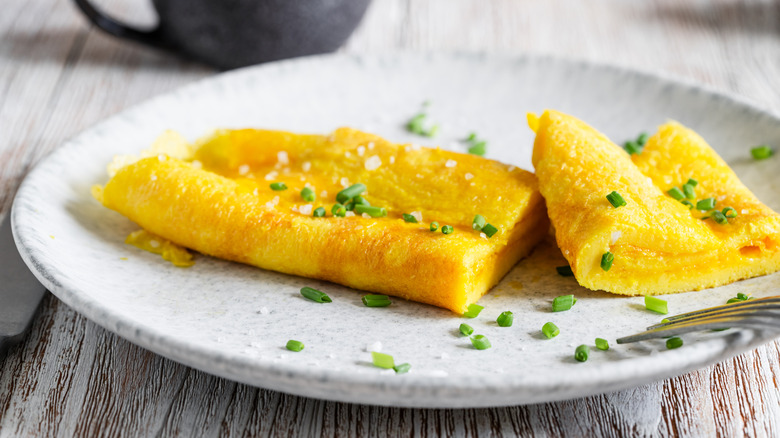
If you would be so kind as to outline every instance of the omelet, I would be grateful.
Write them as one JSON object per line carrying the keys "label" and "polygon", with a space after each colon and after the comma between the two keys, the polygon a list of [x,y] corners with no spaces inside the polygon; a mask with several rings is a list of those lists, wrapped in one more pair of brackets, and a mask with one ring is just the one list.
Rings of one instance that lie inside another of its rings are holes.
{"label": "omelet", "polygon": [[[642,152],[631,156],[601,133],[574,117],[555,111],[547,111],[539,118],[529,114],[529,124],[536,132],[533,155],[533,162],[557,241],[577,280],[583,287],[625,295],[664,294],[695,290],[723,285],[742,279],[768,274],[780,270],[780,216],[758,200],[741,182],[728,166],[699,135],[676,122],[665,123],[648,141]],[[623,200],[614,204],[606,197],[615,191]]]}
{"label": "omelet", "polygon": [[[141,157],[118,157],[109,168],[112,176],[105,186],[95,188],[92,193],[103,205],[126,216],[148,232],[180,246],[205,254],[270,270],[333,282],[358,289],[390,295],[462,312],[479,299],[545,236],[550,225],[534,174],[478,156],[407,144],[395,144],[371,134],[343,127],[330,135],[308,135],[266,130],[222,130],[192,146],[171,132]],[[358,198],[345,199],[338,194],[357,183],[366,186]],[[473,229],[474,215],[481,215],[493,228]],[[370,214],[355,206],[358,202],[382,209],[384,214]]]}

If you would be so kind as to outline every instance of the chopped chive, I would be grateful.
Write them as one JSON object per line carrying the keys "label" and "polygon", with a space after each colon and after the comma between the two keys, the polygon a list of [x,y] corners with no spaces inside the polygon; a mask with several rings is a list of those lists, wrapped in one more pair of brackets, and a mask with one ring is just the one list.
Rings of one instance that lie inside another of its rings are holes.
{"label": "chopped chive", "polygon": [[560,266],[556,267],[556,269],[557,273],[561,276],[566,277],[574,276],[573,272],[570,266],[568,265],[564,265],[566,266]]}
{"label": "chopped chive", "polygon": [[761,145],[751,149],[751,153],[752,157],[756,160],[762,160],[771,157],[774,153],[773,149],[766,145]]}
{"label": "chopped chive", "polygon": [[304,345],[302,342],[295,340],[289,340],[286,345],[286,349],[291,351],[298,352],[302,351],[304,349]]}
{"label": "chopped chive", "polygon": [[441,227],[441,232],[444,234],[451,234],[454,230],[453,226],[449,225],[445,225]]}
{"label": "chopped chive", "polygon": [[497,322],[500,327],[511,327],[514,319],[513,314],[511,311],[504,311],[499,316],[498,315]]}
{"label": "chopped chive", "polygon": [[378,295],[370,294],[362,297],[363,304],[367,307],[386,307],[391,305],[391,302],[388,296],[384,295]]}
{"label": "chopped chive", "polygon": [[679,337],[672,337],[668,339],[667,338],[666,345],[667,349],[675,349],[681,347],[683,344],[683,340]]}
{"label": "chopped chive", "polygon": [[482,229],[486,224],[486,219],[481,215],[478,214],[473,217],[472,227],[474,230],[481,231]]}
{"label": "chopped chive", "polygon": [[404,364],[397,365],[393,367],[394,371],[398,374],[402,374],[407,373],[411,369],[411,365],[408,363],[402,363]]}
{"label": "chopped chive", "polygon": [[321,206],[320,206],[313,211],[313,217],[325,217],[326,213],[326,210]]}
{"label": "chopped chive", "polygon": [[551,322],[548,322],[543,325],[542,330],[543,335],[548,339],[552,339],[560,334],[560,330],[555,324]]}
{"label": "chopped chive", "polygon": [[402,213],[403,220],[408,223],[419,223],[414,215],[404,213],[403,215]]}
{"label": "chopped chive", "polygon": [[734,208],[730,207],[725,207],[722,211],[723,215],[727,218],[735,218],[738,216],[737,212]]}
{"label": "chopped chive", "polygon": [[737,296],[728,300],[727,303],[728,304],[750,300],[753,298],[743,293],[738,293]]}
{"label": "chopped chive", "polygon": [[688,178],[690,179],[685,183],[694,187],[696,187],[698,185],[698,181],[692,178]]}
{"label": "chopped chive", "polygon": [[583,344],[576,347],[574,356],[575,360],[576,360],[580,362],[584,362],[588,360],[589,352],[589,348],[587,345]]}
{"label": "chopped chive", "polygon": [[345,203],[347,202],[356,196],[361,195],[367,188],[364,184],[360,183],[356,183],[344,189],[337,194],[336,199],[339,203]]}
{"label": "chopped chive", "polygon": [[424,127],[423,125],[426,117],[426,113],[419,113],[410,119],[410,120],[407,124],[407,130],[411,132],[416,134],[420,134],[424,133]]}
{"label": "chopped chive", "polygon": [[636,142],[641,146],[645,146],[649,138],[649,136],[646,132],[642,132],[638,137]]}
{"label": "chopped chive", "polygon": [[382,207],[369,206],[363,205],[355,205],[354,211],[359,214],[367,214],[370,216],[375,218],[387,216],[387,210]]}
{"label": "chopped chive", "polygon": [[478,334],[471,337],[470,339],[475,349],[480,350],[485,350],[491,348],[491,343],[486,336]]}
{"label": "chopped chive", "polygon": [[430,231],[434,232],[438,230],[439,226],[438,222],[434,221],[435,222],[431,222],[430,227]]}
{"label": "chopped chive", "polygon": [[607,199],[614,208],[619,208],[619,207],[627,205],[626,202],[622,196],[616,191],[613,191],[606,196]]}
{"label": "chopped chive", "polygon": [[425,136],[428,137],[435,137],[439,131],[440,127],[438,124],[434,124],[431,128],[426,131],[421,132],[420,134]]}
{"label": "chopped chive", "polygon": [[303,296],[313,301],[321,303],[329,303],[333,300],[326,294],[320,291],[310,287],[304,287],[299,291]]}
{"label": "chopped chive", "polygon": [[275,182],[270,184],[270,188],[275,191],[282,191],[287,189],[287,187],[285,183],[281,182]]}
{"label": "chopped chive", "polygon": [[470,325],[464,323],[460,324],[459,329],[460,333],[466,336],[470,336],[473,333],[474,329]]}
{"label": "chopped chive", "polygon": [[686,200],[682,200],[681,203],[682,204],[688,207],[688,209],[693,209],[694,207],[694,206],[690,201]]}
{"label": "chopped chive", "polygon": [[478,142],[474,142],[472,146],[468,148],[468,153],[480,156],[484,156],[486,152],[486,141],[480,141]]}
{"label": "chopped chive", "polygon": [[467,311],[462,315],[469,318],[473,318],[477,317],[484,308],[484,307],[477,304],[471,304],[467,307]]}
{"label": "chopped chive", "polygon": [[665,300],[655,297],[648,295],[644,296],[645,304],[646,309],[656,312],[660,314],[668,314],[668,304]]}
{"label": "chopped chive", "polygon": [[604,351],[609,350],[609,344],[607,340],[602,338],[596,338],[595,341],[595,345],[597,349]]}
{"label": "chopped chive", "polygon": [[600,265],[603,271],[608,271],[611,269],[614,259],[614,254],[608,251],[607,252],[603,254]]}
{"label": "chopped chive", "polygon": [[696,203],[696,209],[702,211],[706,211],[710,210],[714,208],[716,204],[716,201],[714,197],[704,199],[700,200]]}
{"label": "chopped chive", "polygon": [[494,226],[493,225],[488,223],[483,227],[481,231],[486,234],[487,237],[490,238],[498,232],[498,229]]}
{"label": "chopped chive", "polygon": [[466,139],[467,142],[472,142],[476,140],[477,136],[478,135],[474,132],[471,132]]}
{"label": "chopped chive", "polygon": [[344,205],[337,203],[336,205],[335,203],[331,209],[331,213],[335,216],[343,217],[346,215],[346,211],[347,211]]}
{"label": "chopped chive", "polygon": [[728,224],[728,220],[724,214],[720,211],[714,210],[710,215],[711,218],[717,223],[721,225],[723,225]]}
{"label": "chopped chive", "polygon": [[357,195],[352,200],[355,206],[356,205],[360,205],[369,206],[371,205],[368,200],[366,200],[363,196]]}
{"label": "chopped chive", "polygon": [[624,148],[629,155],[637,154],[641,154],[641,153],[643,149],[643,145],[641,145],[635,141],[628,141],[624,144]]}
{"label": "chopped chive", "polygon": [[314,202],[316,198],[316,196],[314,192],[311,188],[307,187],[304,187],[301,191],[301,195],[302,199],[308,202]]}
{"label": "chopped chive", "polygon": [[353,211],[355,206],[355,203],[352,201],[350,201],[343,205],[345,206],[346,211]]}
{"label": "chopped chive", "polygon": [[678,188],[674,187],[670,189],[667,192],[670,196],[676,200],[680,201],[684,199],[685,197],[684,193]]}
{"label": "chopped chive", "polygon": [[692,200],[696,198],[695,190],[693,185],[687,183],[682,186],[682,188],[683,192],[686,198]]}
{"label": "chopped chive", "polygon": [[372,357],[372,361],[374,366],[385,369],[393,369],[395,365],[393,356],[384,353],[372,351],[371,353]]}
{"label": "chopped chive", "polygon": [[573,295],[565,295],[561,296],[555,297],[552,303],[552,311],[555,312],[566,311],[572,308],[576,301]]}

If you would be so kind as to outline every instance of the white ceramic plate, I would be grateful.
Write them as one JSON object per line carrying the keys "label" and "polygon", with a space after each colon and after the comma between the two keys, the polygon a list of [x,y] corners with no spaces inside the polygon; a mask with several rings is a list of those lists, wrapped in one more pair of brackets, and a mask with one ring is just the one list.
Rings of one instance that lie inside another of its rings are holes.
{"label": "white ceramic plate", "polygon": [[[362,292],[323,282],[289,276],[201,256],[191,269],[175,268],[158,257],[123,244],[123,238],[137,226],[91,199],[90,185],[106,182],[105,166],[115,154],[136,153],[165,129],[176,129],[192,140],[219,127],[261,127],[323,134],[343,124],[365,129],[399,142],[431,142],[404,132],[403,125],[429,99],[431,118],[442,123],[440,145],[463,150],[456,140],[473,130],[489,141],[489,157],[529,169],[533,136],[525,124],[525,112],[553,108],[577,115],[620,142],[673,118],[699,131],[765,203],[780,210],[779,157],[757,163],[750,159],[749,147],[762,143],[780,145],[780,119],[737,100],[692,85],[629,70],[549,58],[464,55],[401,55],[361,57],[339,55],[299,59],[222,74],[156,98],[111,118],[63,145],[31,172],[18,193],[13,210],[14,232],[23,257],[46,287],[67,304],[104,327],[137,344],[182,363],[230,379],[305,396],[363,403],[418,407],[471,407],[519,404],[570,398],[625,388],[689,371],[727,358],[773,338],[771,333],[735,330],[686,336],[684,348],[667,351],[662,341],[620,346],[613,339],[641,330],[661,317],[644,310],[642,298],[617,297],[580,288],[572,278],[560,278],[553,267],[565,263],[556,247],[542,247],[518,265],[479,303],[487,307],[477,319],[467,321],[448,311],[398,299],[388,308],[365,308],[361,303]],[[678,313],[723,303],[739,291],[759,296],[778,294],[780,275],[771,275],[716,289],[667,297],[671,312]],[[378,342],[400,362],[410,362],[413,371],[402,376],[373,367],[365,347]],[[493,349],[478,352],[457,331],[463,321],[491,340]],[[613,341],[607,353],[593,349],[586,364],[573,361],[576,345],[592,344],[597,336]],[[573,292],[580,300],[571,311],[552,314],[549,306],[553,297]],[[335,301],[331,304],[316,304],[299,297],[302,285],[325,290]],[[559,325],[562,334],[553,340],[542,339],[540,329],[547,320]],[[499,328],[494,319],[505,309],[516,314],[512,328]],[[288,339],[302,340],[307,348],[298,354],[284,350]]]}

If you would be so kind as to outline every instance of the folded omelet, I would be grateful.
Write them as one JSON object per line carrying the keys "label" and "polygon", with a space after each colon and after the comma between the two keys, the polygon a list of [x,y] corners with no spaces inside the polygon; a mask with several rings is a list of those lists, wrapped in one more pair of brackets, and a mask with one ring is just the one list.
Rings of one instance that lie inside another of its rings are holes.
{"label": "folded omelet", "polygon": [[[694,132],[675,122],[666,123],[649,140],[641,153],[630,156],[605,136],[578,119],[556,111],[547,111],[539,118],[529,114],[529,124],[536,132],[533,159],[540,190],[545,199],[557,242],[580,284],[588,288],[626,295],[675,293],[723,285],[737,280],[763,275],[780,270],[780,216],[758,200],[740,181],[724,161]],[[690,199],[677,200],[667,192],[680,188],[690,180],[696,194]],[[626,205],[616,207],[606,198],[613,191],[621,195]],[[697,202],[714,198],[715,208],[697,209]]]}
{"label": "folded omelet", "polygon": [[[150,233],[201,253],[289,274],[332,281],[350,287],[397,296],[461,312],[480,298],[544,237],[549,224],[534,174],[478,156],[410,145],[399,145],[357,130],[342,128],[327,136],[260,130],[224,130],[192,147],[171,133],[161,142],[175,145],[145,153],[143,159],[120,157],[110,166],[111,180],[92,192],[106,207],[118,211]],[[386,208],[385,218],[347,210],[342,218],[331,214],[339,192],[357,182],[367,186],[361,196],[373,206]],[[491,237],[471,227],[477,213],[498,230]],[[327,212],[324,218],[313,216],[321,205]],[[450,235],[440,232],[447,224],[455,229]],[[304,188],[311,190],[306,201],[301,193]],[[431,231],[430,224],[438,221],[438,231]]]}

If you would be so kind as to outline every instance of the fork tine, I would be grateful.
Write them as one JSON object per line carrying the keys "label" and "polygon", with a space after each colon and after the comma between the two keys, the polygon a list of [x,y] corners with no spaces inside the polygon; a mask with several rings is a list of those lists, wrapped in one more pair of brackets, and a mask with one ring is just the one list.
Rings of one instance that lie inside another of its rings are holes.
{"label": "fork tine", "polygon": [[683,322],[695,321],[713,317],[742,317],[754,315],[761,315],[769,311],[769,314],[765,316],[776,315],[780,318],[780,304],[767,304],[760,306],[756,306],[720,309],[714,312],[696,314],[682,318],[677,318],[673,320],[652,325],[646,328],[649,330]]}
{"label": "fork tine", "polygon": [[773,313],[768,316],[758,316],[752,315],[747,318],[741,316],[737,317],[720,317],[704,318],[693,321],[674,323],[633,335],[617,339],[617,344],[622,344],[636,342],[644,340],[669,337],[696,331],[712,329],[720,329],[736,327],[741,328],[761,329],[772,328],[780,328],[780,313]]}
{"label": "fork tine", "polygon": [[715,313],[724,310],[729,310],[737,308],[749,308],[758,306],[773,305],[780,305],[780,296],[772,296],[768,297],[760,298],[734,303],[721,305],[703,309],[665,318],[671,322],[676,320],[704,314]]}

